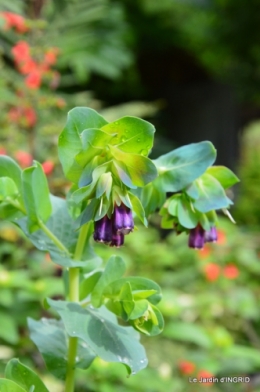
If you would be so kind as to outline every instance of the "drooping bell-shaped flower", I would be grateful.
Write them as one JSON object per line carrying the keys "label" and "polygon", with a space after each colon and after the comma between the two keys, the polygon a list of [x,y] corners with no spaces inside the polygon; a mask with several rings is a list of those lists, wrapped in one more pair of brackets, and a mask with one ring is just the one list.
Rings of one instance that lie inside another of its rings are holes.
{"label": "drooping bell-shaped flower", "polygon": [[134,227],[134,223],[132,215],[132,210],[128,207],[121,203],[120,207],[116,205],[114,209],[113,218],[113,228],[114,232],[118,234],[120,233],[125,235],[130,233],[133,229]]}
{"label": "drooping bell-shaped flower", "polygon": [[204,245],[205,239],[205,231],[199,223],[195,228],[191,229],[189,235],[189,239],[188,244],[190,248],[202,249]]}
{"label": "drooping bell-shaped flower", "polygon": [[218,239],[218,234],[215,226],[214,226],[210,228],[210,230],[205,232],[205,242],[216,242]]}
{"label": "drooping bell-shaped flower", "polygon": [[112,222],[111,218],[110,220],[106,214],[104,217],[99,220],[94,222],[94,232],[93,236],[94,240],[98,242],[102,242],[108,244],[112,241],[113,231]]}
{"label": "drooping bell-shaped flower", "polygon": [[119,247],[123,245],[124,243],[124,234],[120,233],[118,234],[114,234],[113,232],[112,239],[112,240],[110,244],[111,247]]}

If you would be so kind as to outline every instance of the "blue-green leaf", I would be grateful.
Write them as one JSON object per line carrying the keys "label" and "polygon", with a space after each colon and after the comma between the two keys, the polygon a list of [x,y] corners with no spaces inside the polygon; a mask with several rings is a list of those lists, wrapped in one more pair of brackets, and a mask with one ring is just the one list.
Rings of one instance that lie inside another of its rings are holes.
{"label": "blue-green leaf", "polygon": [[218,180],[223,187],[225,189],[226,189],[234,185],[241,180],[238,179],[238,178],[231,170],[224,166],[212,166],[207,169],[207,173],[211,175]]}
{"label": "blue-green leaf", "polygon": [[224,190],[220,183],[212,176],[210,174],[204,173],[200,178],[196,180],[196,184],[198,188],[199,194],[199,198],[194,201],[194,207],[199,211],[205,213],[212,210],[226,208],[233,202],[229,199],[226,195]]}
{"label": "blue-green leaf", "polygon": [[66,330],[69,336],[81,338],[95,354],[104,360],[110,362],[118,362],[122,363],[126,366],[129,373],[135,373],[141,370],[147,366],[147,360],[144,348],[135,337],[136,336],[132,328],[119,326],[115,316],[105,308],[96,309],[90,306],[84,309],[77,303],[71,303],[63,301],[54,301],[49,299],[48,301],[51,307],[61,316]]}
{"label": "blue-green leaf", "polygon": [[[60,321],[52,319],[42,319],[38,322],[28,317],[28,324],[30,332],[30,337],[35,344],[42,355],[49,371],[58,378],[65,379],[66,375],[67,367],[68,343],[63,323]],[[87,344],[80,339],[78,342],[76,368],[86,369],[90,366],[96,355]]]}
{"label": "blue-green leaf", "polygon": [[[65,267],[77,267],[81,266],[88,267],[90,270],[101,264],[101,258],[96,255],[86,240],[86,247],[83,260],[74,260],[72,256],[75,249],[76,244],[79,232],[75,230],[75,223],[69,214],[65,200],[51,195],[52,207],[52,214],[46,225],[47,227],[69,251],[69,254],[59,249],[55,244],[42,230],[38,230],[33,233],[30,233],[27,228],[27,218],[18,219],[17,224],[19,225],[26,235],[37,248],[43,251],[47,251],[50,253],[52,260],[56,263]],[[89,227],[88,238],[91,236],[93,230],[91,224]]]}
{"label": "blue-green leaf", "polygon": [[118,279],[124,274],[126,267],[124,262],[122,258],[118,256],[111,256],[107,263],[104,271],[97,283],[92,293],[91,297],[91,301],[94,306],[97,307],[101,306],[102,302],[102,298],[104,289],[112,282],[113,282]]}
{"label": "blue-green leaf", "polygon": [[215,161],[216,155],[216,151],[212,143],[205,141],[204,142],[196,143],[181,147],[166,154],[153,161],[158,170],[159,177],[156,181],[156,185],[166,192],[175,192],[181,190],[205,172],[208,167]]}

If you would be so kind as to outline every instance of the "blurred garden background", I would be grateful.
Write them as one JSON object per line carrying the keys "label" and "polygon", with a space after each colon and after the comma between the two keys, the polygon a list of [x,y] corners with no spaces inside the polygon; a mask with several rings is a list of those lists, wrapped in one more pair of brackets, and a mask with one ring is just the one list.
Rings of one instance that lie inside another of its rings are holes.
{"label": "blurred garden background", "polygon": [[[88,106],[99,111],[109,122],[124,115],[140,116],[153,123],[157,129],[153,158],[178,146],[204,140],[212,141],[218,152],[217,163],[229,166],[242,181],[228,196],[236,203],[231,212],[236,222],[236,226],[219,214],[219,243],[207,245],[202,251],[189,250],[186,235],[177,236],[170,230],[160,230],[160,216],[155,214],[150,219],[150,227],[132,234],[124,247],[116,251],[126,259],[129,275],[138,274],[154,280],[161,285],[163,293],[160,309],[165,318],[165,331],[153,339],[142,338],[149,358],[149,368],[127,379],[124,366],[96,360],[88,371],[78,373],[76,392],[173,392],[228,391],[260,391],[260,156],[260,0],[113,0],[0,0],[0,154],[10,155],[23,167],[30,166],[34,158],[42,163],[52,193],[64,197],[70,186],[64,179],[57,155],[57,139],[66,121],[67,111],[76,106]],[[63,283],[60,270],[50,262],[48,255],[34,249],[14,226],[0,219],[0,377],[9,358],[16,357],[36,370],[53,392],[62,392],[62,383],[47,374],[43,360],[28,336],[26,317],[38,318],[49,315],[42,305],[45,297],[61,298]],[[250,376],[251,383],[220,383],[198,384],[189,382],[189,377],[211,377]],[[115,251],[98,245],[95,250],[106,259]]]}

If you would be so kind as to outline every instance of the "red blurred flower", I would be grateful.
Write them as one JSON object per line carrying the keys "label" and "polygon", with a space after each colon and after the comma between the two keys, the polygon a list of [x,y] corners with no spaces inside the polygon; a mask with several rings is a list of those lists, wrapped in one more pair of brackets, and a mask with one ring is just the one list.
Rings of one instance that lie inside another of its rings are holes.
{"label": "red blurred flower", "polygon": [[[212,381],[206,381],[209,379],[214,377],[214,375],[210,372],[206,370],[200,370],[197,375],[197,377],[200,382],[201,379],[201,385],[208,386],[212,385]],[[204,383],[203,381],[204,378]]]}
{"label": "red blurred flower", "polygon": [[32,163],[33,158],[31,154],[27,152],[20,150],[19,150],[15,152],[15,157],[22,168],[25,168],[31,165]]}
{"label": "red blurred flower", "polygon": [[0,155],[7,155],[7,152],[5,148],[1,146],[0,147]]}
{"label": "red blurred flower", "polygon": [[203,249],[198,250],[198,253],[199,257],[203,259],[208,257],[212,252],[212,248],[208,245],[206,244]]}
{"label": "red blurred flower", "polygon": [[188,375],[193,373],[195,369],[195,365],[194,363],[190,361],[183,360],[181,361],[180,361],[178,365],[179,369],[182,374]]}
{"label": "red blurred flower", "polygon": [[14,122],[15,123],[19,122],[22,115],[22,111],[21,108],[17,107],[15,107],[11,108],[8,112],[8,117],[10,122]]}
{"label": "red blurred flower", "polygon": [[26,74],[24,75],[34,72],[36,69],[37,71],[37,63],[33,60],[30,58],[28,58],[22,62],[18,64],[18,69],[21,74]]}
{"label": "red blurred flower", "polygon": [[31,89],[38,89],[40,87],[41,83],[41,73],[37,70],[32,71],[34,72],[28,73],[30,74],[26,77],[25,82],[26,86]]}
{"label": "red blurred flower", "polygon": [[20,33],[26,33],[24,32],[28,31],[28,27],[24,18],[20,15],[9,12],[2,12],[1,14],[4,18],[6,23],[5,28],[5,29],[9,29],[13,27],[14,27],[17,32]]}
{"label": "red blurred flower", "polygon": [[19,63],[23,61],[27,61],[30,57],[30,48],[27,42],[25,41],[19,41],[14,47],[13,45],[12,51],[14,58],[17,63]]}
{"label": "red blurred flower", "polygon": [[204,272],[207,280],[212,282],[218,279],[218,278],[220,274],[220,269],[219,265],[218,265],[214,263],[209,263],[204,266]]}
{"label": "red blurred flower", "polygon": [[226,233],[222,230],[218,230],[218,239],[217,241],[219,245],[225,244],[227,240],[226,237]]}
{"label": "red blurred flower", "polygon": [[45,54],[44,59],[44,63],[47,63],[49,65],[54,65],[56,63],[57,59],[57,55],[59,51],[58,48],[49,48]]}
{"label": "red blurred flower", "polygon": [[26,122],[26,126],[30,128],[31,128],[36,124],[37,120],[37,116],[35,110],[31,107],[26,107],[28,108],[24,108],[24,115]]}
{"label": "red blurred flower", "polygon": [[36,113],[33,108],[29,107],[14,107],[9,110],[8,115],[9,121],[16,123],[17,123],[22,126],[29,128],[31,128],[35,125],[37,121],[37,117]]}
{"label": "red blurred flower", "polygon": [[62,108],[67,105],[66,104],[66,103],[64,99],[60,98],[59,97],[56,101],[56,105],[58,108]]}
{"label": "red blurred flower", "polygon": [[42,167],[44,172],[47,176],[51,174],[52,173],[55,166],[55,165],[52,161],[48,160],[42,163]]}
{"label": "red blurred flower", "polygon": [[236,279],[239,275],[239,270],[236,265],[232,264],[228,264],[230,265],[225,266],[223,270],[223,274],[226,278],[231,279]]}

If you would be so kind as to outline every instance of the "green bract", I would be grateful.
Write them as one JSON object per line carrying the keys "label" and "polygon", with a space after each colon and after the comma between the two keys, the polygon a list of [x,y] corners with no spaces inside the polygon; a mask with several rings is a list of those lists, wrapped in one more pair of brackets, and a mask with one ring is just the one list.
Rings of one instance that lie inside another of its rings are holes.
{"label": "green bract", "polygon": [[106,215],[110,217],[114,210],[115,202],[118,206],[122,203],[132,209],[146,225],[143,209],[134,196],[130,196],[130,190],[145,186],[156,178],[157,172],[155,165],[147,156],[153,145],[154,127],[149,123],[136,117],[124,117],[114,122],[109,123],[93,110],[86,108],[76,108],[69,112],[67,123],[59,139],[59,154],[65,175],[75,184],[71,193],[70,203],[82,203],[82,215],[78,222],[80,226],[93,219],[99,220]]}

